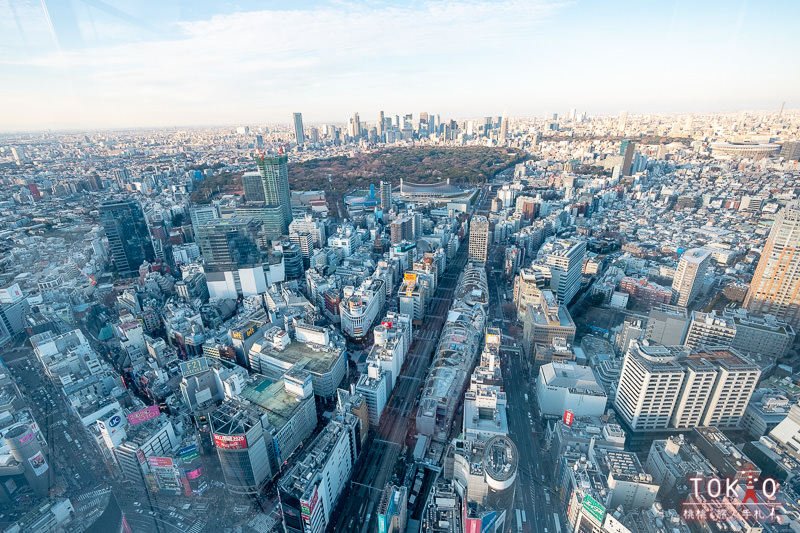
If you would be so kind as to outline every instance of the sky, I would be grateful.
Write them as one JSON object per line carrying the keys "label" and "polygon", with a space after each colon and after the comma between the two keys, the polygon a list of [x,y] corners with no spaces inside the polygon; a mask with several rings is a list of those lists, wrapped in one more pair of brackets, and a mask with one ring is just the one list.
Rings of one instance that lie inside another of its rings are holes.
{"label": "sky", "polygon": [[426,112],[439,114],[442,119],[499,116],[507,106],[510,117],[565,113],[572,108],[592,114],[681,112],[725,112],[758,109],[800,108],[799,32],[800,2],[760,0],[492,0],[325,1],[129,0],[0,0],[0,131],[288,123],[292,112],[303,112],[304,124],[341,123],[358,111],[362,121],[374,122],[380,109],[389,115]]}

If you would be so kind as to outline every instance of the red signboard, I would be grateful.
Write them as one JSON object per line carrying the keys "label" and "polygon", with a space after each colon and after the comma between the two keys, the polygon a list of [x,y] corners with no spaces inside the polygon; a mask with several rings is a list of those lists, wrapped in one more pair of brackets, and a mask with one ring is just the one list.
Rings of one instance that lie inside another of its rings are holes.
{"label": "red signboard", "polygon": [[381,324],[388,329],[391,329],[392,327],[392,322],[390,321],[382,321]]}
{"label": "red signboard", "polygon": [[127,420],[130,425],[134,425],[156,418],[160,415],[160,408],[156,405],[154,405],[127,415]]}
{"label": "red signboard", "polygon": [[183,485],[184,493],[184,495],[188,497],[192,495],[192,490],[190,485],[187,479],[186,478],[182,478],[181,480]]}
{"label": "red signboard", "polygon": [[154,467],[172,467],[173,463],[172,459],[168,457],[163,457],[151,456],[147,458],[150,465]]}
{"label": "red signboard", "polygon": [[563,423],[568,426],[572,425],[574,419],[574,415],[571,411],[565,410],[563,417]]}
{"label": "red signboard", "polygon": [[219,435],[215,434],[214,437],[215,446],[219,448],[228,449],[246,449],[247,447],[246,439],[244,435]]}
{"label": "red signboard", "polygon": [[318,493],[316,487],[310,501],[301,500],[301,513],[304,521],[310,522],[310,517],[312,516],[317,504],[318,500]]}

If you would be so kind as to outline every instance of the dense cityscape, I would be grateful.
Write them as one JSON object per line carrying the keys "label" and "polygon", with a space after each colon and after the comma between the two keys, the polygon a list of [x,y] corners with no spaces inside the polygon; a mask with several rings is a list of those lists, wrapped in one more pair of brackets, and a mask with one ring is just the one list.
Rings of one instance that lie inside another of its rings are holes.
{"label": "dense cityscape", "polygon": [[[0,147],[0,348],[3,362],[0,467],[0,524],[6,531],[451,532],[621,533],[790,532],[798,525],[800,454],[800,365],[794,331],[800,321],[800,205],[797,201],[800,115],[780,110],[763,113],[593,116],[575,110],[543,117],[451,120],[432,113],[348,117],[346,124],[305,124],[299,112],[288,123],[229,127],[5,135]],[[290,185],[290,168],[311,161],[398,153],[416,154],[408,174],[435,168],[430,158],[490,149],[489,178],[477,184],[454,167],[452,178],[376,180],[336,195],[347,176],[328,176],[329,189],[310,190]]]}
{"label": "dense cityscape", "polygon": [[800,2],[579,0],[302,0],[288,3],[257,0],[7,0],[0,7],[0,533],[800,533],[800,83],[793,59],[800,46]]}

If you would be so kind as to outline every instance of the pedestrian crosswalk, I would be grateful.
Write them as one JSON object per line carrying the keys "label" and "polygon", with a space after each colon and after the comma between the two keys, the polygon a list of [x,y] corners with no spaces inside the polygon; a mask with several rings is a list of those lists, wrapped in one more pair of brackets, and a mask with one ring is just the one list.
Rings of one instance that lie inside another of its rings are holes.
{"label": "pedestrian crosswalk", "polygon": [[204,528],[206,524],[207,523],[201,520],[197,520],[192,526],[188,531],[187,529],[187,533],[197,533],[202,532]]}
{"label": "pedestrian crosswalk", "polygon": [[262,514],[261,513],[256,515],[253,519],[249,521],[247,525],[251,528],[258,532],[263,533],[268,533],[272,531],[277,522],[274,516]]}
{"label": "pedestrian crosswalk", "polygon": [[91,499],[96,499],[101,496],[106,494],[106,493],[110,492],[110,489],[100,489],[85,493],[80,495],[75,499],[79,501],[83,501]]}

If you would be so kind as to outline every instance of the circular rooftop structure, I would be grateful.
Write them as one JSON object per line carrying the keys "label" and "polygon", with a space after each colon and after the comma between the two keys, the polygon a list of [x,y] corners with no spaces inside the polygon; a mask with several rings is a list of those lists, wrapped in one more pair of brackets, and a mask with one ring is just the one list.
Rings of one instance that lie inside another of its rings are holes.
{"label": "circular rooftop structure", "polygon": [[711,151],[713,156],[733,156],[746,158],[759,159],[776,155],[782,147],[778,144],[772,143],[742,143],[720,142],[711,144]]}
{"label": "circular rooftop structure", "polygon": [[518,468],[519,457],[517,448],[511,439],[503,435],[496,435],[487,441],[484,450],[483,462],[489,486],[495,490],[503,490],[512,486],[515,480]]}

